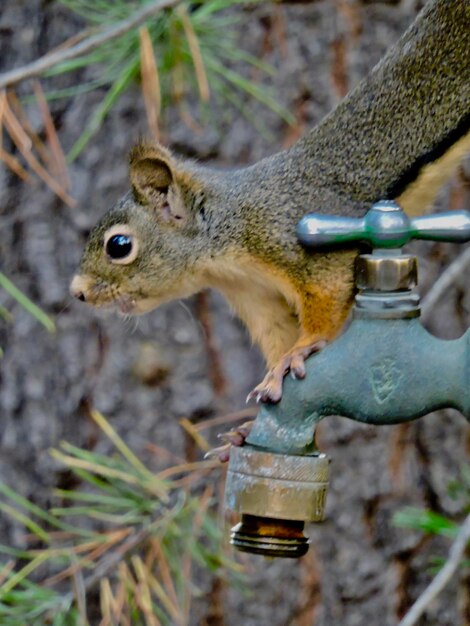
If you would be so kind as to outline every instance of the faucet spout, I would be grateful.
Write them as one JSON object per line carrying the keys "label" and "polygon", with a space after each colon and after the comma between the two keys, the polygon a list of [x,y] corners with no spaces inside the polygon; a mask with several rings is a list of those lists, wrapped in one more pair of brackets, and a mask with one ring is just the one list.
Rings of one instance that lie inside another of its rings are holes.
{"label": "faucet spout", "polygon": [[302,381],[286,378],[283,397],[279,404],[262,406],[247,441],[250,445],[280,453],[300,455],[315,454],[314,436],[316,424],[327,415],[340,415],[364,423],[380,425],[411,421],[440,408],[456,408],[470,419],[470,329],[458,340],[444,340],[436,338],[425,330],[417,318],[407,319],[354,319],[347,331],[333,343],[309,359],[306,365],[306,378]]}

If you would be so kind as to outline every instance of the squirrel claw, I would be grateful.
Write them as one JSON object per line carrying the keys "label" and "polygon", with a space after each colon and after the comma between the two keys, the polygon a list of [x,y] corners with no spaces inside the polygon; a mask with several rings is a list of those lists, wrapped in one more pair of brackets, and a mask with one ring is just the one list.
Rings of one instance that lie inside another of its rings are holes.
{"label": "squirrel claw", "polygon": [[280,378],[276,375],[271,375],[273,371],[271,370],[260,384],[250,393],[249,398],[254,400],[258,403],[262,402],[265,403],[267,402],[276,403],[282,398],[282,381],[284,376],[284,372]]}
{"label": "squirrel claw", "polygon": [[228,461],[230,456],[230,450],[232,446],[243,446],[245,440],[252,428],[253,421],[247,421],[237,428],[225,433],[221,433],[217,436],[225,443],[221,446],[210,450],[204,455],[204,459],[217,458],[223,463]]}
{"label": "squirrel claw", "polygon": [[292,378],[296,380],[305,378],[306,373],[305,364],[305,360],[313,353],[319,351],[325,347],[326,341],[321,340],[299,348],[295,348],[285,355],[276,366],[269,370],[262,382],[253,389],[248,396],[247,401],[254,399],[258,401],[275,403],[279,402],[282,396],[282,388],[284,376],[289,372]]}
{"label": "squirrel claw", "polygon": [[237,446],[242,446],[244,442],[244,438],[242,434],[236,431],[230,431],[226,433],[221,433],[216,436],[226,444],[229,444]]}
{"label": "squirrel claw", "polygon": [[228,443],[221,446],[212,449],[208,451],[204,455],[204,460],[210,460],[216,458],[222,463],[228,462],[230,452],[231,444]]}
{"label": "squirrel claw", "polygon": [[257,388],[254,388],[247,396],[246,401],[247,405],[250,401],[254,400],[258,405],[262,400],[263,402],[263,397],[261,393],[257,392]]}

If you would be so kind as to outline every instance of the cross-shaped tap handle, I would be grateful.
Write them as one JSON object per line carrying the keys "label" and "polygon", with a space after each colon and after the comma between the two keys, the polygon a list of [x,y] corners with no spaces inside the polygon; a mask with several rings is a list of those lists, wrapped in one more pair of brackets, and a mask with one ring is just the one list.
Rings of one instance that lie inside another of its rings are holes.
{"label": "cross-shaped tap handle", "polygon": [[297,226],[297,235],[302,244],[312,247],[336,245],[353,242],[362,242],[370,244],[374,248],[400,248],[412,239],[419,239],[462,243],[470,241],[470,211],[452,211],[421,217],[409,218],[397,203],[389,200],[383,200],[373,205],[363,218],[355,218],[317,214],[308,214],[301,219]]}

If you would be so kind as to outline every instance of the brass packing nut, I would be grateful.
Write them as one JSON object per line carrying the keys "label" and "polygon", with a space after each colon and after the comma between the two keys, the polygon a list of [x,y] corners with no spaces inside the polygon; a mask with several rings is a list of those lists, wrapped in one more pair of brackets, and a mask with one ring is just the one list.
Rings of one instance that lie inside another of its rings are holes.
{"label": "brass packing nut", "polygon": [[247,444],[242,447],[235,447],[231,449],[225,489],[225,508],[244,514],[279,519],[318,522],[323,520],[329,479],[329,458],[323,454],[316,456],[298,456],[261,451]]}
{"label": "brass packing nut", "polygon": [[396,255],[387,255],[385,252],[384,255],[370,254],[360,255],[356,262],[356,285],[360,290],[387,291],[397,291],[411,289],[417,285],[417,262],[416,257],[402,254]]}

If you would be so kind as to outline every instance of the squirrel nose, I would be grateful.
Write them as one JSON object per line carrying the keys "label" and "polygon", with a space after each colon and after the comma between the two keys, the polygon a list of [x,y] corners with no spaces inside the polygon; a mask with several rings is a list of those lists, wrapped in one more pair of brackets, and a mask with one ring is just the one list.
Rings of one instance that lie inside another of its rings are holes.
{"label": "squirrel nose", "polygon": [[70,294],[77,299],[83,302],[87,301],[85,293],[87,284],[88,282],[86,278],[77,274],[73,279],[70,285]]}

